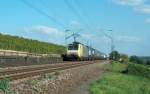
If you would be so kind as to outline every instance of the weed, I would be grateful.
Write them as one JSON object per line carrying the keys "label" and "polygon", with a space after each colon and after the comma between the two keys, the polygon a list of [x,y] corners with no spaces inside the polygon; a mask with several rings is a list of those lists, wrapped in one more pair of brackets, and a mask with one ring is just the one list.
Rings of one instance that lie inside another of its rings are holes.
{"label": "weed", "polygon": [[7,92],[11,89],[10,88],[9,79],[3,79],[1,80],[0,81],[0,91]]}
{"label": "weed", "polygon": [[57,71],[53,74],[57,76],[61,74],[59,73],[61,72]]}

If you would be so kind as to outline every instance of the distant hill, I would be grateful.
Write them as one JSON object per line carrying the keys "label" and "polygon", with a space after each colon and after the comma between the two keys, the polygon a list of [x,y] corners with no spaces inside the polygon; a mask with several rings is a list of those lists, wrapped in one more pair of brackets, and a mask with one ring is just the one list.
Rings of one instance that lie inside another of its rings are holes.
{"label": "distant hill", "polygon": [[146,60],[150,60],[150,56],[144,56],[140,57],[141,59]]}
{"label": "distant hill", "polygon": [[37,40],[27,39],[20,37],[16,36],[6,35],[0,34],[0,49],[9,50],[22,51],[34,53],[45,54],[60,54],[65,53],[65,48],[64,46],[51,43],[43,42]]}

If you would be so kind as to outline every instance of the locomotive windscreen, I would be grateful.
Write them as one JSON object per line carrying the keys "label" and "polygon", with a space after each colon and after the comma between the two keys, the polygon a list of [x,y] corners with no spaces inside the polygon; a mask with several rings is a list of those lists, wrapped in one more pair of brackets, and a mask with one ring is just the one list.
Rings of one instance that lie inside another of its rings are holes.
{"label": "locomotive windscreen", "polygon": [[69,44],[68,46],[68,50],[78,50],[78,44]]}

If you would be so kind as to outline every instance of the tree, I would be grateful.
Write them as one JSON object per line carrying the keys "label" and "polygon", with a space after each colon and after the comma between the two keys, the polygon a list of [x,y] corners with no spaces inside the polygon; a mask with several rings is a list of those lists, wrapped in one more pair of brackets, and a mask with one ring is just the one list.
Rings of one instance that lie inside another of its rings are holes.
{"label": "tree", "polygon": [[109,55],[109,59],[112,60],[119,61],[120,57],[120,55],[118,51],[112,51]]}
{"label": "tree", "polygon": [[150,65],[150,60],[147,60],[146,63],[148,65]]}
{"label": "tree", "polygon": [[120,60],[122,63],[126,63],[130,60],[129,59],[128,55],[124,54],[120,54]]}
{"label": "tree", "polygon": [[130,58],[130,62],[141,64],[143,64],[142,58],[141,60],[138,56],[133,55],[135,56],[131,56]]}

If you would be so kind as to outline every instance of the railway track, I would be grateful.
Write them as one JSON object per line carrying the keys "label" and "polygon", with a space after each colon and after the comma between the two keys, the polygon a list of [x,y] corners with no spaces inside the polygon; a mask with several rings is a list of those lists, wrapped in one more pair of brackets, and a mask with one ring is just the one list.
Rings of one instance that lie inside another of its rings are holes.
{"label": "railway track", "polygon": [[60,64],[53,65],[49,64],[51,65],[35,66],[31,66],[23,68],[15,69],[8,70],[4,70],[0,71],[0,79],[4,79],[7,78],[11,81],[17,80],[21,79],[35,76],[39,75],[53,72],[61,70],[63,70],[76,67],[82,66],[95,63],[100,62],[98,61],[83,61],[81,62],[68,63]]}

